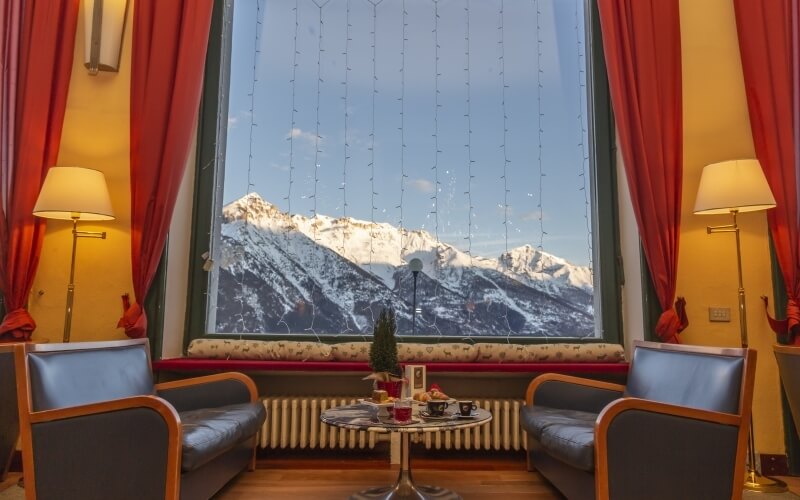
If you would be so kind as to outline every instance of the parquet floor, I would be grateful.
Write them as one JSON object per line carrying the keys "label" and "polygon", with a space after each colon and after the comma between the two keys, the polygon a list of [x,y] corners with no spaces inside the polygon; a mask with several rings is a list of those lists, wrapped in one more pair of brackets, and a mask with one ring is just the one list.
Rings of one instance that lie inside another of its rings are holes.
{"label": "parquet floor", "polygon": [[[397,476],[397,470],[345,470],[297,469],[293,470],[271,469],[254,471],[242,474],[228,487],[215,497],[216,500],[254,500],[258,499],[293,500],[307,499],[342,500],[359,491],[372,487],[393,484]],[[412,472],[415,483],[441,486],[458,492],[464,500],[497,499],[511,500],[532,499],[549,500],[562,498],[538,474],[525,471],[421,470]]]}

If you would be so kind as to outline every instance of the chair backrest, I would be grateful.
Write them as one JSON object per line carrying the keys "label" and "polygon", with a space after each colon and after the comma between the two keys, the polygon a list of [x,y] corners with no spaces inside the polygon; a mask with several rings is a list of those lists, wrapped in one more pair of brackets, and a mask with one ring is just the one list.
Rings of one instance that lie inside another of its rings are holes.
{"label": "chair backrest", "polygon": [[732,348],[720,348],[641,342],[636,342],[630,367],[625,395],[645,399],[689,407],[733,414],[740,414],[740,398],[744,380],[746,349]]}
{"label": "chair backrest", "polygon": [[776,358],[780,377],[797,431],[800,433],[800,346],[774,345],[773,348]]}
{"label": "chair backrest", "polygon": [[59,344],[52,345],[44,344],[29,347],[26,354],[31,406],[30,411],[38,411],[82,405],[133,396],[150,395],[155,393],[149,358],[147,339],[140,340]]}

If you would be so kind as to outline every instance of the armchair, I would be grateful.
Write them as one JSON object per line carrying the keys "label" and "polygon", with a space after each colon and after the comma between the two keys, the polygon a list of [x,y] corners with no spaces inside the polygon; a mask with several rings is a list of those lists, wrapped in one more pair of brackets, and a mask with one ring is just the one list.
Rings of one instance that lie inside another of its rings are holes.
{"label": "armchair", "polygon": [[15,345],[15,363],[20,426],[23,448],[23,464],[27,499],[131,499],[208,499],[244,468],[253,468],[257,433],[266,417],[266,410],[258,399],[255,385],[249,377],[238,373],[219,374],[162,384],[153,384],[147,339],[124,341],[60,344]]}
{"label": "armchair", "polygon": [[545,374],[533,380],[526,391],[526,404],[520,412],[528,441],[528,468],[537,470],[570,499],[717,499],[741,499],[745,473],[744,465],[750,421],[756,352],[748,349],[702,347],[637,341],[635,345],[626,386],[557,374]]}

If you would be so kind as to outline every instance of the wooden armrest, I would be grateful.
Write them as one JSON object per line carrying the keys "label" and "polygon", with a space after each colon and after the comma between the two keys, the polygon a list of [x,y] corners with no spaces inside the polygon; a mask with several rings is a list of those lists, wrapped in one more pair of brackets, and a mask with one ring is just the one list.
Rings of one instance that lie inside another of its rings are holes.
{"label": "wooden armrest", "polygon": [[615,417],[624,411],[637,410],[699,420],[716,423],[736,426],[740,425],[742,418],[738,415],[694,408],[637,398],[624,398],[611,403],[598,415],[597,424],[598,433],[605,432]]}
{"label": "wooden armrest", "polygon": [[167,433],[166,453],[165,488],[164,499],[175,500],[179,499],[180,483],[180,469],[182,438],[182,433],[179,416],[176,410],[164,400],[155,396],[148,395],[125,398],[71,407],[27,413],[22,415],[23,423],[21,427],[23,446],[23,459],[26,472],[26,490],[31,490],[28,497],[36,497],[35,483],[34,453],[32,439],[32,425],[37,424],[86,417],[108,413],[147,408],[151,409],[160,415],[166,425]]}
{"label": "wooden armrest", "polygon": [[30,423],[36,423],[45,422],[82,416],[136,408],[151,408],[160,414],[171,428],[173,424],[176,429],[180,430],[180,417],[173,407],[162,399],[155,396],[136,396],[131,397],[71,407],[35,412],[30,412]]}
{"label": "wooden armrest", "polygon": [[191,378],[156,384],[155,389],[159,391],[195,386],[229,380],[235,380],[239,381],[245,385],[250,395],[250,402],[258,400],[258,392],[254,382],[249,376],[238,372],[226,372],[224,373],[214,374],[203,376],[199,376]]}
{"label": "wooden armrest", "polygon": [[531,406],[533,401],[533,396],[538,387],[545,382],[555,381],[614,391],[623,392],[625,388],[623,385],[614,383],[600,381],[558,373],[546,373],[537,377],[530,382],[526,391],[525,401],[527,406]]}

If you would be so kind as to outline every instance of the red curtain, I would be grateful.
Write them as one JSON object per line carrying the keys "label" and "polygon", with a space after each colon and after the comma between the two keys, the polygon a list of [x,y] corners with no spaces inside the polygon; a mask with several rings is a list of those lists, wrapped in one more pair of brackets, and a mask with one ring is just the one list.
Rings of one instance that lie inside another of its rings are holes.
{"label": "red curtain", "polygon": [[0,337],[28,340],[36,324],[25,308],[38,264],[45,226],[44,221],[34,217],[31,213],[47,171],[57,160],[72,64],[79,0],[56,1],[48,0],[3,0],[0,12],[0,60],[2,67],[0,102],[0,179],[3,212],[0,216],[0,279],[5,300],[6,314],[0,327]]}
{"label": "red curtain", "polygon": [[131,90],[131,218],[132,272],[136,304],[125,304],[125,312],[119,323],[128,336],[136,338],[146,336],[147,320],[141,305],[150,287],[163,250],[179,187],[185,168],[198,111],[213,2],[209,0],[136,0],[134,15]]}
{"label": "red curtain", "polygon": [[662,341],[680,343],[678,334],[687,324],[683,299],[676,303],[677,313],[671,304],[675,297],[680,229],[682,182],[682,87],[680,30],[678,0],[598,0],[599,10],[612,104],[634,211],[647,262],[663,313],[658,321],[656,332]]}
{"label": "red curtain", "polygon": [[793,54],[793,25],[797,30],[798,14],[795,1],[768,1],[734,0],[737,27],[749,114],[756,153],[777,202],[776,208],[767,211],[768,223],[789,299],[785,320],[776,324],[783,334],[791,332],[796,338],[800,337],[800,215],[798,211],[798,183],[796,145],[797,122],[795,123],[797,79],[797,54]]}

